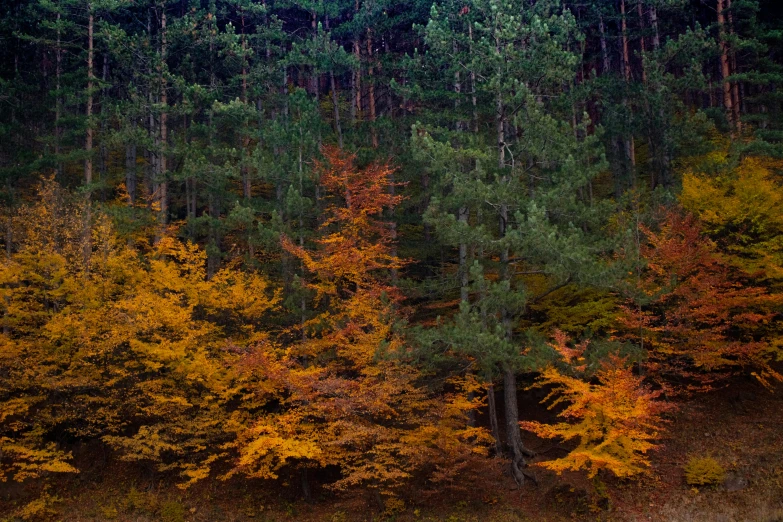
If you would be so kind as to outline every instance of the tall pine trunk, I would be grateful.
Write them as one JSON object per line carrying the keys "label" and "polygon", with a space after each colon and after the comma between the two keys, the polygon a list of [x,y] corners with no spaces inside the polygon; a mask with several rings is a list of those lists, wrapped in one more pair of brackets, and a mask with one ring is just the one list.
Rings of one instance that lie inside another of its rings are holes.
{"label": "tall pine trunk", "polygon": [[[622,41],[623,63],[623,71],[625,83],[627,88],[631,80],[631,75],[629,46],[627,30],[626,0],[621,0],[621,19]],[[627,134],[624,141],[627,161],[630,163],[630,169],[631,183],[633,184],[635,177],[636,157],[634,136],[627,128]],[[623,105],[626,112],[626,124],[629,124],[632,116],[626,95],[623,99]]]}
{"label": "tall pine trunk", "polygon": [[734,107],[732,95],[732,88],[729,79],[731,73],[730,69],[728,43],[726,37],[725,4],[725,0],[717,0],[717,20],[719,32],[720,60],[720,66],[722,81],[723,102],[726,115],[732,135],[735,135],[737,129],[734,114]]}
{"label": "tall pine trunk", "polygon": [[168,222],[168,184],[166,179],[167,173],[167,145],[168,139],[167,116],[168,116],[167,107],[168,100],[167,95],[166,67],[167,53],[167,25],[166,4],[162,1],[161,6],[160,28],[161,35],[159,73],[161,114],[160,115],[160,147],[158,151],[159,157],[158,165],[159,169],[157,173],[158,183],[158,200],[160,212],[159,217],[160,230],[159,234],[163,233]]}
{"label": "tall pine trunk", "polygon": [[[738,133],[742,134],[741,109],[741,102],[739,82],[732,82],[732,100],[733,116],[736,128]],[[731,7],[731,0],[726,0],[727,18],[728,18],[729,32],[733,38],[734,35],[734,26],[733,13]],[[732,46],[730,56],[731,68],[732,74],[738,74],[737,65],[736,52]]]}
{"label": "tall pine trunk", "polygon": [[372,148],[378,148],[379,144],[378,133],[376,125],[376,99],[375,95],[374,66],[372,31],[368,28],[366,41],[368,60],[368,92],[369,114]]}
{"label": "tall pine trunk", "polygon": [[87,125],[86,130],[84,172],[84,182],[87,187],[87,197],[90,198],[90,185],[93,179],[93,163],[92,156],[94,133],[92,123],[94,96],[93,97],[94,81],[94,16],[92,3],[88,3],[88,41],[87,64],[87,91],[86,114]]}

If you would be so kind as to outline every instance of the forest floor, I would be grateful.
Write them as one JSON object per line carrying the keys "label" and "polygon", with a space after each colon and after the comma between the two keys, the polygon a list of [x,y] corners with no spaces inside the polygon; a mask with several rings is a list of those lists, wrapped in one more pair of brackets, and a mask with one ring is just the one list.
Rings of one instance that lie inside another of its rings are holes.
{"label": "forest floor", "polygon": [[[683,403],[672,417],[668,438],[652,456],[652,474],[628,482],[601,476],[599,480],[588,480],[583,473],[569,473],[558,476],[534,467],[539,483],[517,489],[502,460],[493,459],[463,490],[427,498],[417,490],[385,514],[371,496],[340,496],[315,486],[311,503],[302,501],[298,481],[290,480],[287,488],[270,489],[268,483],[251,481],[205,482],[183,492],[165,480],[111,459],[88,447],[75,450],[76,464],[85,471],[78,475],[51,481],[47,496],[27,510],[38,510],[44,519],[80,522],[111,520],[122,522],[217,522],[221,521],[278,522],[296,521],[307,522],[391,521],[498,522],[589,520],[643,522],[783,522],[783,385],[770,392],[754,382],[743,381]],[[729,472],[723,485],[697,489],[686,485],[682,468],[691,456],[712,456]],[[31,487],[0,482],[0,521],[18,519],[12,514],[40,494]],[[529,440],[531,446],[542,448],[552,445],[548,442]]]}

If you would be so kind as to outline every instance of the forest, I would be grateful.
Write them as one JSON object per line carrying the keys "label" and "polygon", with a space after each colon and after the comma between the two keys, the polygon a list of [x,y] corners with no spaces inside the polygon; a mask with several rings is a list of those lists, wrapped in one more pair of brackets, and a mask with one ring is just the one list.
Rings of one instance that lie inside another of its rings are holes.
{"label": "forest", "polygon": [[0,46],[0,520],[267,521],[782,521],[783,511],[783,3],[775,0],[1,0]]}

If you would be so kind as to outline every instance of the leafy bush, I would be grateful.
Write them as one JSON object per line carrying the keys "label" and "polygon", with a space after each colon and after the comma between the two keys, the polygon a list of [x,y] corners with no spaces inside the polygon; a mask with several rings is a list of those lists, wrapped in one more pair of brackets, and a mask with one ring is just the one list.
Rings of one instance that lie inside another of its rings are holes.
{"label": "leafy bush", "polygon": [[185,518],[185,508],[179,501],[167,501],[162,505],[160,513],[161,520],[164,522],[184,522]]}
{"label": "leafy bush", "polygon": [[684,468],[685,476],[687,484],[694,486],[716,485],[721,483],[724,479],[725,475],[725,470],[713,457],[691,457]]}

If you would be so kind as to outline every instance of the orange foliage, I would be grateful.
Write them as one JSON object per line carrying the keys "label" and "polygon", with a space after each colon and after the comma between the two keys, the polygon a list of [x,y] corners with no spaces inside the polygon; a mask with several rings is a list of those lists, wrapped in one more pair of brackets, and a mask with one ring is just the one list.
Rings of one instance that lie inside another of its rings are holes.
{"label": "orange foliage", "polygon": [[196,246],[165,237],[150,254],[144,258],[117,237],[106,217],[93,213],[89,263],[84,263],[84,201],[70,199],[51,179],[42,184],[37,202],[19,211],[19,249],[0,263],[0,434],[0,479],[22,480],[48,472],[74,472],[66,453],[50,442],[54,432],[75,439],[102,439],[118,450],[124,459],[149,461],[163,470],[178,470],[186,483],[206,477],[217,461],[229,461],[231,444],[244,426],[245,410],[257,409],[266,397],[242,398],[242,384],[256,384],[252,375],[241,380],[233,368],[234,354],[225,347],[256,345],[267,338],[258,326],[279,300],[266,281],[256,274],[224,270],[206,280],[204,252]]}
{"label": "orange foliage", "polygon": [[[643,384],[643,378],[634,374],[621,358],[611,354],[589,380],[583,373],[584,365],[573,367],[583,378],[568,376],[551,366],[543,371],[536,386],[551,386],[552,390],[544,400],[552,400],[549,409],[565,403],[565,408],[557,415],[567,421],[554,424],[546,424],[530,421],[520,423],[521,427],[543,438],[560,438],[567,441],[575,438],[578,446],[562,458],[536,464],[560,473],[567,470],[588,469],[590,478],[604,468],[620,477],[631,476],[645,471],[649,464],[646,453],[656,447],[654,441],[660,437],[663,423],[660,415],[670,407],[657,399],[663,392],[651,390]],[[587,345],[586,341],[570,349],[564,334],[557,332],[552,347],[563,356],[568,363],[581,360]]]}
{"label": "orange foliage", "polygon": [[279,362],[258,369],[283,389],[284,412],[263,417],[246,435],[239,467],[252,476],[273,477],[280,466],[297,461],[306,466],[336,465],[343,475],[334,485],[337,489],[363,485],[389,492],[406,481],[413,471],[424,466],[438,468],[443,479],[466,458],[483,448],[470,446],[466,441],[487,440],[483,430],[466,427],[466,413],[479,405],[464,398],[471,383],[458,383],[465,393],[438,401],[417,384],[418,371],[406,361],[407,349],[397,327],[402,315],[399,309],[401,294],[390,282],[390,271],[403,265],[393,253],[391,227],[380,219],[384,210],[393,208],[402,198],[389,192],[392,169],[386,164],[373,164],[361,170],[354,166],[355,158],[331,147],[322,150],[326,161],[317,165],[321,183],[328,192],[329,203],[314,250],[283,240],[284,248],[301,260],[307,273],[305,286],[314,294],[313,304],[319,313],[303,324],[302,340],[289,348]]}
{"label": "orange foliage", "polygon": [[781,296],[771,295],[763,288],[748,283],[717,254],[713,243],[703,236],[699,224],[694,217],[674,210],[667,212],[658,232],[643,227],[646,242],[640,249],[647,266],[637,284],[643,295],[641,307],[626,306],[620,320],[623,330],[621,337],[639,342],[649,351],[650,357],[647,370],[659,376],[689,376],[704,384],[730,371],[748,369],[765,384],[769,378],[782,378],[768,365],[773,353],[764,332],[774,318],[774,307],[782,303]]}

